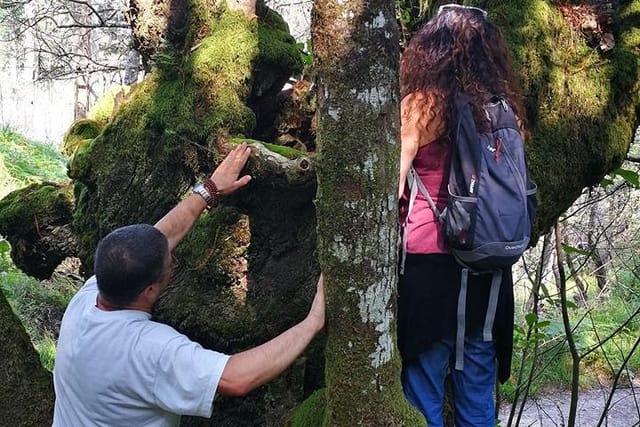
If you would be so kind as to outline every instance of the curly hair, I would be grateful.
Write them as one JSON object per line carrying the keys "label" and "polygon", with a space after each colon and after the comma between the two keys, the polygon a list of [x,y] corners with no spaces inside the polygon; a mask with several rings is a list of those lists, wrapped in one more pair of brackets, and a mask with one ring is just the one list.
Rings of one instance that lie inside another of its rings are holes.
{"label": "curly hair", "polygon": [[401,94],[402,98],[414,92],[430,93],[440,97],[444,107],[443,116],[445,126],[450,129],[455,119],[455,100],[457,95],[464,94],[469,98],[477,125],[483,130],[486,120],[481,106],[493,95],[499,95],[505,98],[512,106],[517,116],[524,122],[524,114],[518,79],[513,70],[512,61],[504,39],[498,27],[486,19],[485,13],[479,9],[453,6],[445,9],[431,19],[416,32],[402,55],[400,70]]}

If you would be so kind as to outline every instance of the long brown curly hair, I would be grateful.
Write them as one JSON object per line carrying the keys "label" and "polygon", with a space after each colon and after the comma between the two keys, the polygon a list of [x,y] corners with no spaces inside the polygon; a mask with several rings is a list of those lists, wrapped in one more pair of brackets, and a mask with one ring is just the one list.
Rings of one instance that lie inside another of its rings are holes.
{"label": "long brown curly hair", "polygon": [[511,58],[504,39],[498,27],[488,20],[481,9],[454,7],[447,7],[415,33],[402,56],[400,68],[401,97],[415,92],[432,93],[442,98],[444,124],[449,130],[454,122],[456,114],[455,100],[457,95],[464,94],[470,99],[476,123],[481,130],[486,130],[487,122],[481,106],[493,95],[500,95],[508,101],[521,121],[525,120],[521,94],[518,79],[513,70]]}

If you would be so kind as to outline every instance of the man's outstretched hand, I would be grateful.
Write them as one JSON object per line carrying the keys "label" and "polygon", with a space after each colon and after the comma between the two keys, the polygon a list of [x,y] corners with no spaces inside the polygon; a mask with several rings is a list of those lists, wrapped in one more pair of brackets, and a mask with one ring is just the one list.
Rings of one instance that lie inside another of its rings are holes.
{"label": "man's outstretched hand", "polygon": [[249,183],[251,179],[251,175],[245,175],[239,178],[238,177],[241,171],[245,165],[251,153],[250,148],[245,144],[240,144],[232,150],[218,166],[213,173],[211,178],[221,195],[228,195]]}
{"label": "man's outstretched hand", "polygon": [[309,312],[307,317],[312,320],[314,324],[317,331],[319,331],[324,327],[325,323],[325,302],[324,283],[324,279],[322,273],[318,280],[316,289],[316,293]]}

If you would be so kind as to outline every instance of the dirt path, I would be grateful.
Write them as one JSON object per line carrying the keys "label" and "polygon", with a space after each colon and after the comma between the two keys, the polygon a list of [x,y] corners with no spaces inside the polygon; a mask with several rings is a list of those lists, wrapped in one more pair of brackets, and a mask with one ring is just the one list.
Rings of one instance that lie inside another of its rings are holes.
{"label": "dirt path", "polygon": [[[527,402],[522,416],[517,426],[522,427],[537,427],[566,426],[569,412],[570,392],[566,391],[558,391],[546,394],[534,400]],[[634,388],[628,387],[618,389],[612,398],[610,408],[606,418],[600,426],[617,427],[640,427],[640,387],[635,386]],[[585,427],[594,427],[598,425],[609,391],[602,388],[580,391],[578,403],[576,426]],[[500,413],[501,426],[507,426],[510,407],[503,407]],[[512,425],[516,426],[515,419]]]}

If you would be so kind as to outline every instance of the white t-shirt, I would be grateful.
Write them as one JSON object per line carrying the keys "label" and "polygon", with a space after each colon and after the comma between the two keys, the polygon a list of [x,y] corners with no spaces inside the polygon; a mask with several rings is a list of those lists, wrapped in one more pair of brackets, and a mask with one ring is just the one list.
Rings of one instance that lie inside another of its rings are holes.
{"label": "white t-shirt", "polygon": [[53,427],[122,426],[178,426],[181,415],[210,416],[216,389],[229,356],[205,349],[167,325],[151,321],[148,313],[136,310],[104,311],[96,308],[97,286],[95,276],[88,280],[71,301],[63,317],[55,360],[54,381],[56,396]]}

